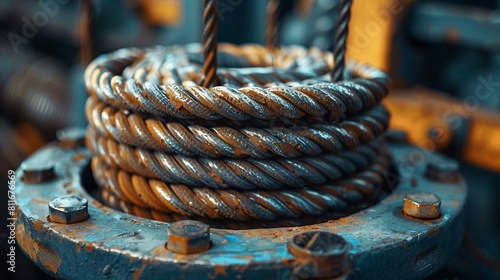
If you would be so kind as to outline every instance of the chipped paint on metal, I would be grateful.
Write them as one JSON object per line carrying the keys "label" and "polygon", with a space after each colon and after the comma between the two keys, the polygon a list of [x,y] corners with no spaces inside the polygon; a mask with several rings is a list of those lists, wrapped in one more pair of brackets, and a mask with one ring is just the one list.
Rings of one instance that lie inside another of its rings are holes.
{"label": "chipped paint on metal", "polygon": [[[90,277],[104,278],[104,274],[123,279],[204,278],[210,277],[221,278],[275,278],[291,276],[294,264],[292,255],[286,250],[286,243],[297,233],[313,230],[319,230],[337,233],[349,241],[353,270],[358,270],[357,279],[377,278],[396,279],[411,274],[416,277],[424,277],[439,268],[450,255],[460,240],[463,225],[460,213],[466,197],[466,187],[463,181],[454,184],[429,181],[423,176],[425,162],[417,164],[413,176],[419,176],[419,186],[410,187],[410,180],[405,181],[387,198],[370,208],[344,218],[306,226],[236,230],[211,229],[212,248],[204,253],[183,256],[165,250],[168,224],[124,214],[100,204],[86,192],[81,183],[80,173],[85,166],[82,162],[76,163],[72,161],[72,151],[60,151],[54,146],[47,148],[55,163],[56,179],[33,186],[17,181],[18,213],[17,227],[18,242],[22,249],[36,264],[55,277],[81,279]],[[65,182],[72,182],[72,187],[88,199],[90,219],[80,223],[68,225],[47,222],[48,206],[40,201],[48,201],[66,193]],[[415,190],[432,191],[442,199],[442,218],[434,220],[421,220],[408,218],[401,214],[403,198],[407,190]],[[394,153],[407,154],[411,147],[392,147]],[[430,253],[423,250],[431,247],[437,248]],[[32,156],[48,155],[46,151]],[[85,270],[85,278],[80,271]],[[418,259],[418,265],[412,265]]]}

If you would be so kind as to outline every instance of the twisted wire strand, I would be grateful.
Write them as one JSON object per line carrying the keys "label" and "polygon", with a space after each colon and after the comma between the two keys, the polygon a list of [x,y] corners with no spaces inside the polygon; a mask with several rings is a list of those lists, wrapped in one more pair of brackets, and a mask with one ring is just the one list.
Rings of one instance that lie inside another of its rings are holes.
{"label": "twisted wire strand", "polygon": [[[334,184],[328,184],[313,189],[309,188],[294,190],[266,191],[247,191],[221,190],[206,188],[193,188],[180,184],[170,184],[154,179],[146,179],[140,175],[132,174],[120,169],[109,167],[100,157],[94,157],[92,161],[93,169],[102,186],[106,189],[127,188],[130,193],[136,195],[136,199],[142,200],[142,205],[147,205],[149,208],[168,213],[174,213],[185,216],[198,217],[213,219],[225,219],[245,221],[254,219],[263,220],[274,220],[280,217],[296,218],[305,215],[320,215],[326,212],[340,210],[351,204],[359,203],[367,196],[372,196],[384,181],[384,176],[390,162],[390,158],[385,151],[383,156],[379,157],[367,169]],[[346,192],[346,190],[356,190],[353,192]],[[154,197],[155,201],[150,199]]]}
{"label": "twisted wire strand", "polygon": [[93,57],[94,40],[93,36],[95,29],[95,11],[94,6],[92,0],[82,0],[81,26],[80,46],[81,48],[81,61],[82,65],[88,65],[92,61]]}
{"label": "twisted wire strand", "polygon": [[266,9],[267,19],[265,33],[265,45],[270,51],[274,51],[277,44],[278,24],[278,16],[279,0],[268,0],[267,8]]}
{"label": "twisted wire strand", "polygon": [[[138,206],[137,204],[131,203],[121,198],[111,191],[101,187],[97,192],[97,198],[108,206],[117,210],[137,216],[149,219],[152,219],[169,223],[181,220],[194,219],[218,228],[237,229],[268,228],[297,226],[320,223],[325,221],[339,218],[359,211],[374,203],[364,204],[358,204],[333,212],[327,212],[320,216],[307,216],[296,218],[282,218],[275,220],[268,221],[256,220],[251,220],[241,221],[225,219],[209,219],[198,216],[196,217],[164,212],[151,208]],[[344,189],[344,193],[354,192],[353,191]]]}
{"label": "twisted wire strand", "polygon": [[346,114],[355,114],[374,105],[373,100],[377,102],[387,94],[387,87],[380,86],[387,83],[387,75],[368,66],[353,66],[354,69],[363,69],[364,71],[353,74],[368,74],[374,76],[351,79],[348,83],[323,83],[305,86],[279,86],[267,88],[257,87],[250,87],[236,88],[225,86],[209,88],[198,86],[184,87],[178,84],[157,85],[151,82],[138,83],[133,79],[127,79],[120,75],[127,66],[127,62],[132,65],[136,55],[144,53],[136,50],[130,51],[135,55],[129,55],[126,50],[96,59],[86,70],[86,84],[89,94],[94,95],[114,106],[140,113],[145,113],[157,116],[171,116],[182,119],[200,118],[211,120],[226,118],[232,120],[241,121],[253,118],[268,120],[280,117],[295,119],[307,116],[318,118],[323,117],[328,113],[339,118]]}
{"label": "twisted wire strand", "polygon": [[87,118],[92,127],[100,133],[116,141],[126,145],[168,153],[174,153],[189,156],[200,155],[210,157],[223,157],[242,158],[246,157],[265,158],[276,156],[291,158],[303,155],[318,155],[324,152],[336,152],[347,148],[351,149],[360,144],[369,142],[382,135],[388,127],[388,112],[382,106],[378,106],[361,115],[344,120],[336,124],[317,124],[313,126],[301,126],[289,128],[281,127],[247,128],[235,129],[234,126],[219,126],[213,127],[198,124],[186,125],[176,122],[165,122],[152,118],[145,119],[137,114],[126,114],[111,107],[93,97],[89,97],[86,106]]}
{"label": "twisted wire strand", "polygon": [[348,32],[348,26],[350,18],[351,12],[351,8],[352,0],[341,0],[339,8],[339,16],[337,20],[335,35],[334,52],[333,50],[334,61],[334,65],[331,74],[331,81],[336,82],[340,81],[344,79],[345,59],[346,47]]}
{"label": "twisted wire strand", "polygon": [[342,151],[337,154],[323,154],[312,157],[308,156],[291,159],[213,159],[201,157],[189,157],[178,155],[170,155],[155,151],[152,152],[137,148],[132,148],[105,137],[100,136],[96,131],[91,129],[87,141],[87,146],[93,154],[106,160],[108,165],[115,166],[132,173],[142,174],[146,177],[158,179],[168,183],[182,183],[192,186],[217,188],[260,189],[270,189],[311,187],[340,179],[345,176],[366,168],[377,155],[381,145],[379,140],[373,141],[366,145],[360,146],[353,150]]}
{"label": "twisted wire strand", "polygon": [[203,16],[204,28],[203,32],[204,54],[203,79],[200,84],[204,87],[208,88],[209,87],[218,85],[217,70],[217,33],[218,29],[217,22],[217,0],[204,0],[204,11]]}

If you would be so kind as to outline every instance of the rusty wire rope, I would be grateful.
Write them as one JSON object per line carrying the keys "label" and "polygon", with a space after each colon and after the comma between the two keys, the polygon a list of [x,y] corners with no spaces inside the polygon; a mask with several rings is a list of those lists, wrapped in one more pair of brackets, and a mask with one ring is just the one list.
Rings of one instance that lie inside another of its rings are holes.
{"label": "rusty wire rope", "polygon": [[339,15],[337,21],[335,34],[333,56],[334,54],[334,66],[331,73],[331,81],[336,82],[340,81],[344,79],[345,59],[348,31],[348,26],[350,18],[351,12],[351,8],[352,0],[341,0],[339,8]]}
{"label": "rusty wire rope", "polygon": [[95,9],[92,0],[82,0],[81,4],[82,6],[82,10],[80,30],[80,41],[81,53],[80,53],[82,65],[86,66],[92,61],[94,54],[93,50],[94,46],[93,34],[95,30]]}
{"label": "rusty wire rope", "polygon": [[201,83],[201,85],[205,87],[209,87],[218,85],[217,68],[217,33],[218,29],[217,20],[217,0],[204,0],[204,6],[203,21],[204,25],[203,36],[204,60],[203,71],[203,77]]}
{"label": "rusty wire rope", "polygon": [[[379,101],[388,93],[388,76],[375,68],[352,62],[345,66],[349,79],[331,83],[332,53],[298,47],[282,47],[274,49],[280,57],[278,64],[268,56],[269,48],[253,45],[237,46],[229,44],[217,44],[213,32],[209,35],[205,33],[216,28],[215,1],[205,1],[205,21],[204,45],[171,46],[146,49],[123,49],[97,58],[86,68],[85,81],[89,97],[86,106],[86,114],[90,124],[86,143],[93,155],[92,168],[103,202],[129,213],[169,222],[187,218],[203,220],[213,224],[238,228],[237,221],[250,225],[270,222],[274,225],[297,224],[313,221],[318,217],[337,217],[374,200],[384,186],[391,159],[384,145],[383,134],[387,128],[389,115]],[[219,68],[214,68],[218,48]]]}
{"label": "rusty wire rope", "polygon": [[270,51],[274,51],[276,47],[277,43],[278,28],[278,24],[279,0],[268,0],[266,11],[267,17],[266,21],[265,36],[265,45]]}

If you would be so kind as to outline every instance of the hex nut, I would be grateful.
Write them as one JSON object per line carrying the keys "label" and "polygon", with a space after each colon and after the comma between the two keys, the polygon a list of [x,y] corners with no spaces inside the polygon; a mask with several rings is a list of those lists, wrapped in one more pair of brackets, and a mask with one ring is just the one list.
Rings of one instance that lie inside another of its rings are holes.
{"label": "hex nut", "polygon": [[88,200],[79,196],[71,195],[69,196],[63,196],[53,199],[49,204],[49,213],[50,221],[56,223],[69,224],[81,222],[86,220],[89,218],[88,209]]}
{"label": "hex nut", "polygon": [[41,161],[43,160],[32,161],[34,160],[28,160],[23,162],[20,167],[23,172],[22,181],[29,184],[35,184],[44,182],[49,180],[55,177],[54,164],[51,160]]}
{"label": "hex nut", "polygon": [[294,269],[294,273],[300,278],[328,278],[337,276],[346,271],[349,266],[349,251],[350,245],[344,238],[339,235],[333,233],[321,231],[309,231],[295,234],[286,246],[288,250],[297,260],[299,270]]}
{"label": "hex nut", "polygon": [[181,254],[191,254],[200,253],[206,251],[210,248],[210,226],[207,225],[198,221],[190,220],[184,220],[169,224],[169,231],[167,245],[167,249],[173,252]]}
{"label": "hex nut", "polygon": [[65,128],[57,131],[57,132],[56,136],[58,140],[61,147],[65,149],[75,149],[84,146],[85,142],[86,129],[77,127],[68,127],[70,128]]}
{"label": "hex nut", "polygon": [[424,219],[434,219],[440,216],[441,199],[434,194],[430,193],[410,193],[406,194],[404,198],[403,209],[404,214],[415,218]]}
{"label": "hex nut", "polygon": [[459,164],[457,161],[450,159],[440,159],[438,160],[432,160],[427,164],[426,173],[426,177],[433,180],[441,182],[454,182],[458,180],[459,176]]}

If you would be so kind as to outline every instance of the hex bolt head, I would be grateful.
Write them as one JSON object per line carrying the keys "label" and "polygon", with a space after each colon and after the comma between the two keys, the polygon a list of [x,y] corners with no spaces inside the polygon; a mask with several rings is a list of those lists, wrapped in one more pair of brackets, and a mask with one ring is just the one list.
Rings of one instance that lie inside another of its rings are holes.
{"label": "hex bolt head", "polygon": [[200,253],[206,251],[210,248],[210,226],[198,221],[190,220],[184,220],[182,221],[174,222],[169,225],[169,232],[167,244],[167,249],[173,252],[181,254],[191,254]]}
{"label": "hex bolt head", "polygon": [[427,178],[441,182],[454,182],[458,180],[459,176],[459,164],[457,161],[450,159],[439,159],[437,160],[432,160],[428,162],[426,170],[426,176]]}
{"label": "hex bolt head", "polygon": [[77,127],[68,127],[70,128],[66,128],[59,130],[58,130],[56,135],[61,147],[65,149],[75,149],[84,146],[85,142],[86,129]]}
{"label": "hex bolt head", "polygon": [[403,209],[404,214],[415,218],[424,219],[434,219],[440,217],[441,199],[433,193],[427,193],[421,192],[419,193],[407,193],[404,198]]}
{"label": "hex bolt head", "polygon": [[321,231],[309,231],[295,234],[292,239],[288,242],[287,247],[288,251],[298,259],[300,259],[300,271],[294,271],[301,277],[309,278],[328,277],[333,277],[342,274],[347,268],[349,264],[348,257],[350,245],[344,238],[339,235],[333,233]]}
{"label": "hex bolt head", "polygon": [[41,161],[43,160],[32,161],[34,160],[29,160],[22,163],[20,167],[22,169],[23,173],[22,181],[31,184],[35,184],[43,182],[51,179],[55,177],[54,164],[51,160]]}
{"label": "hex bolt head", "polygon": [[63,196],[53,199],[49,204],[49,213],[50,221],[56,223],[69,224],[81,222],[86,220],[89,218],[88,209],[88,200],[79,196],[71,195],[69,196]]}

